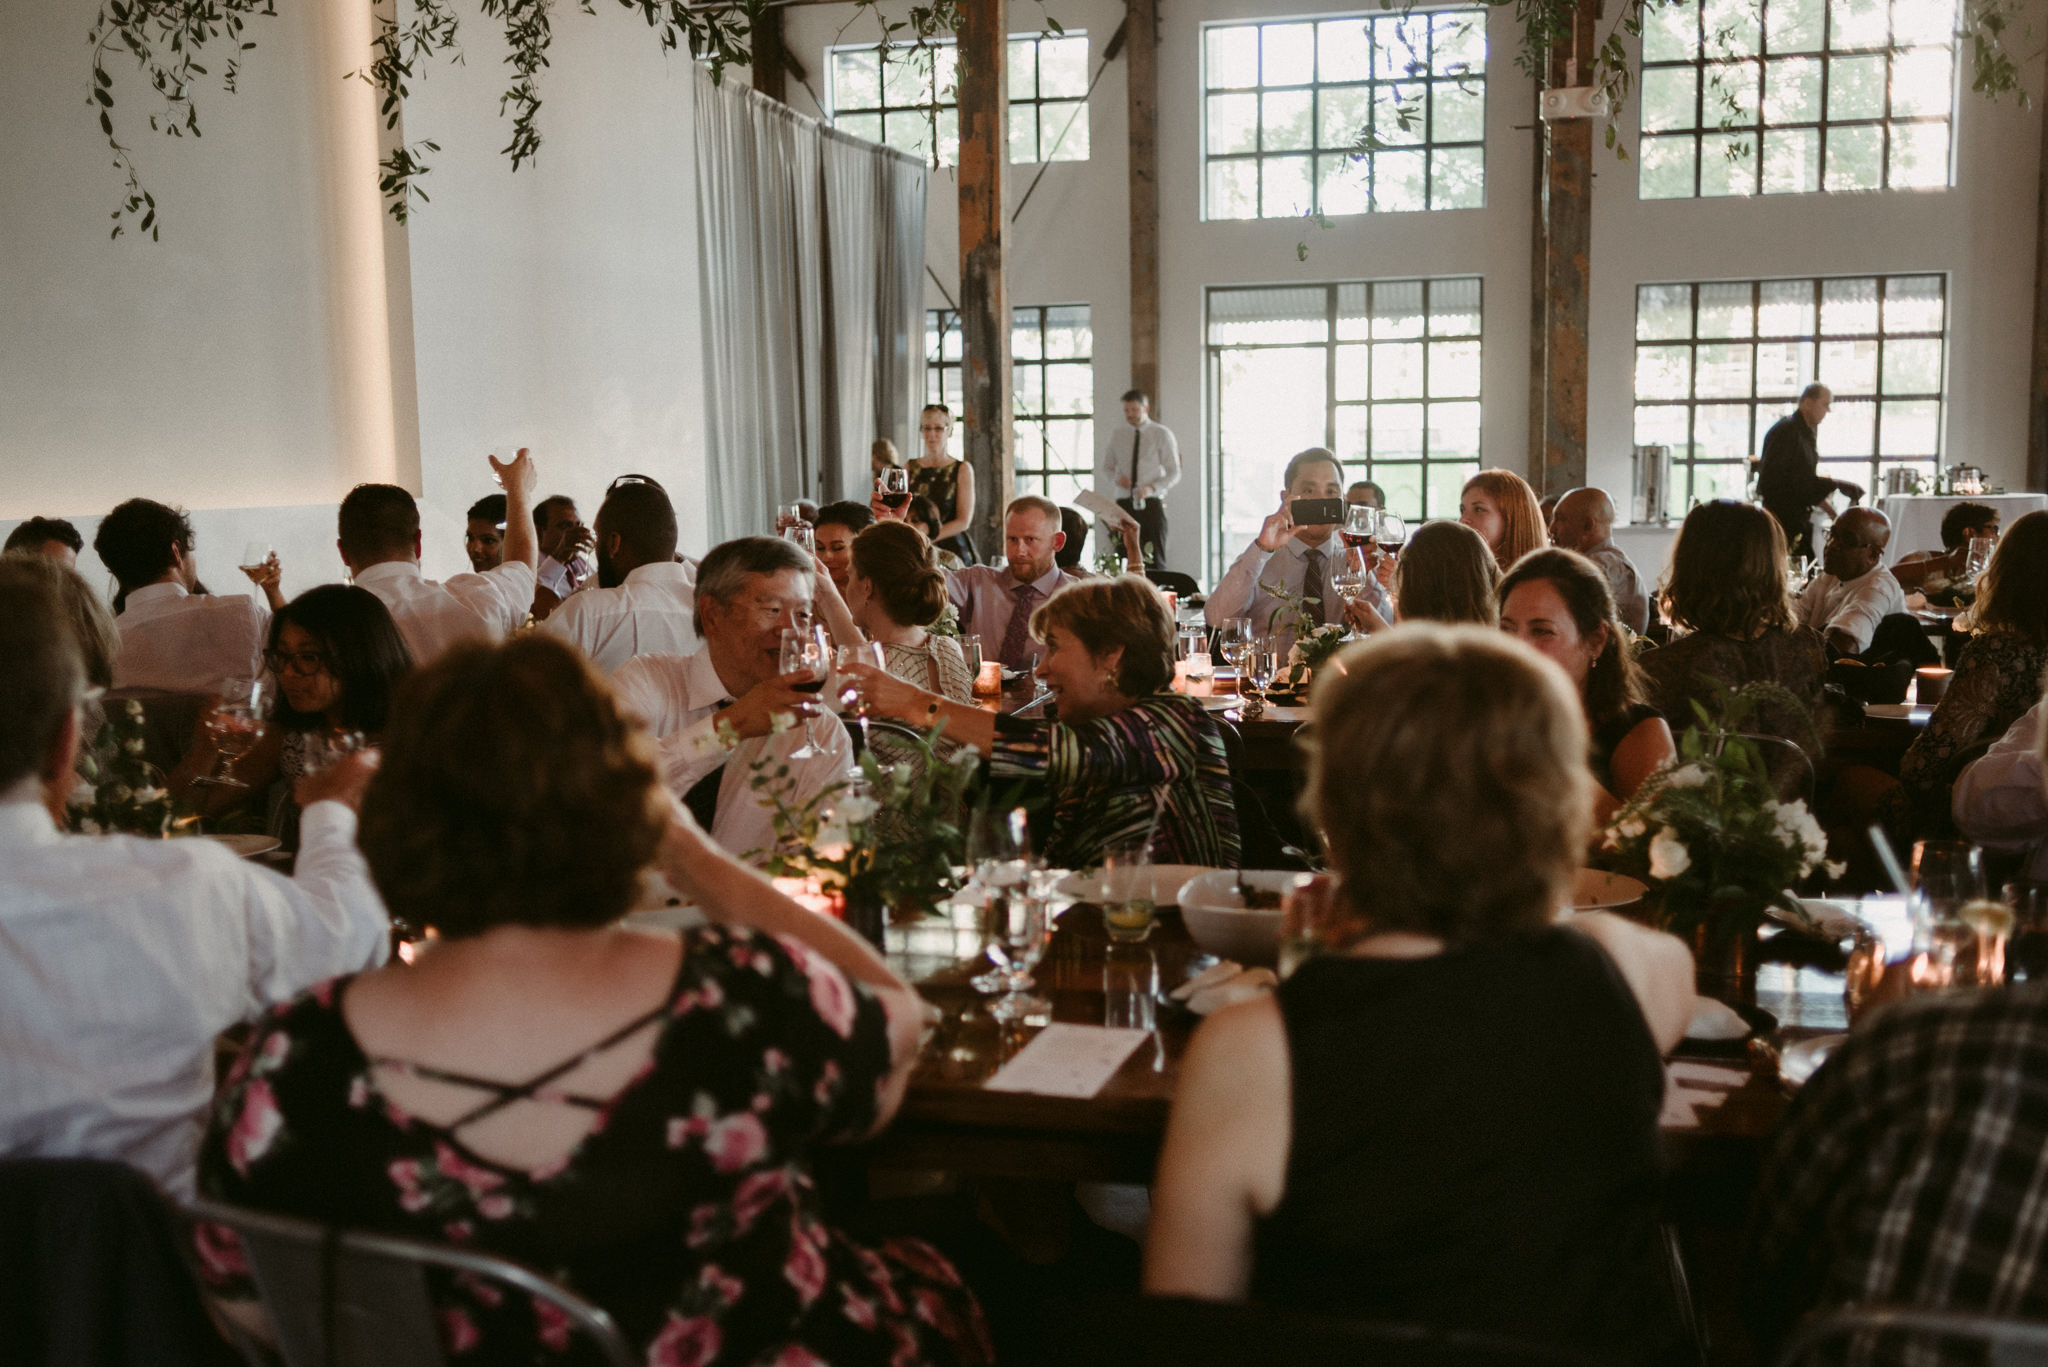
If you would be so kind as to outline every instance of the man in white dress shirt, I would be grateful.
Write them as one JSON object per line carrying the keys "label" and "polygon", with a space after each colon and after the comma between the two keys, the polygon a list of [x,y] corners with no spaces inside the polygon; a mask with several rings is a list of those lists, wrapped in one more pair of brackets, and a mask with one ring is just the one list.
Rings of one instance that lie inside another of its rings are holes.
{"label": "man in white dress shirt", "polygon": [[1133,389],[1123,394],[1122,405],[1126,421],[1112,432],[1097,467],[1098,488],[1138,521],[1140,543],[1148,566],[1162,565],[1168,525],[1162,496],[1180,479],[1181,467],[1175,436],[1170,430],[1149,418],[1149,399],[1142,390]]}
{"label": "man in white dress shirt", "polygon": [[68,835],[58,832],[44,803],[45,790],[71,783],[85,677],[75,637],[49,589],[15,582],[0,588],[0,1157],[98,1157],[130,1162],[178,1197],[192,1196],[197,1149],[214,1090],[214,1041],[221,1031],[330,977],[374,966],[386,957],[391,926],[354,843],[356,803],[375,765],[356,756],[300,781],[302,845],[292,880],[248,862],[211,840]]}
{"label": "man in white dress shirt", "polygon": [[1650,608],[1639,570],[1612,539],[1616,511],[1610,495],[1601,489],[1589,487],[1568,491],[1557,501],[1551,523],[1551,544],[1583,554],[1603,571],[1612,590],[1620,622],[1639,635],[1647,629]]}
{"label": "man in white dress shirt", "polygon": [[733,854],[760,862],[776,841],[770,809],[750,787],[755,764],[762,761],[764,774],[787,766],[790,803],[805,804],[846,773],[853,761],[851,742],[841,721],[829,714],[807,727],[819,695],[795,687],[809,678],[779,672],[783,630],[809,628],[814,590],[814,564],[792,542],[757,536],[729,541],[713,549],[701,562],[696,588],[696,626],[704,647],[694,655],[640,655],[624,664],[613,678],[620,705],[640,718],[656,739],[659,765],[665,780],[717,843]]}
{"label": "man in white dress shirt", "polygon": [[1827,536],[1823,552],[1823,569],[1799,596],[1798,622],[1819,632],[1835,654],[1853,656],[1869,651],[1877,626],[1886,616],[1906,612],[1903,589],[1881,560],[1890,535],[1889,519],[1882,512],[1868,508],[1851,508],[1835,521]]}
{"label": "man in white dress shirt", "polygon": [[[1302,499],[1345,499],[1343,468],[1333,453],[1317,446],[1292,456],[1284,472],[1281,507],[1266,518],[1259,533],[1220,580],[1204,606],[1207,624],[1219,628],[1236,616],[1249,616],[1260,634],[1270,633],[1283,653],[1292,643],[1295,633],[1293,616],[1285,611],[1274,617],[1284,602],[1266,589],[1269,584],[1298,597],[1314,596],[1320,601],[1305,608],[1319,624],[1344,624],[1344,604],[1331,579],[1343,563],[1345,548],[1336,523],[1296,524],[1291,510]],[[1391,621],[1390,605],[1376,577],[1369,576],[1361,599]]]}
{"label": "man in white dress shirt", "polygon": [[507,504],[502,563],[485,573],[460,574],[443,583],[423,579],[420,569],[421,534],[418,508],[411,494],[395,485],[360,484],[342,501],[338,522],[340,554],[353,573],[353,582],[384,601],[419,666],[431,662],[450,646],[467,637],[501,638],[523,624],[534,599],[537,546],[529,504],[537,474],[525,448],[521,448],[510,464],[488,459],[506,489]]}
{"label": "man in white dress shirt", "polygon": [[114,686],[184,693],[224,693],[232,681],[252,682],[260,677],[269,623],[268,609],[247,595],[219,596],[199,590],[191,524],[183,512],[147,499],[131,499],[115,507],[101,522],[94,539],[94,548],[121,587],[116,602],[122,649],[115,667]]}
{"label": "man in white dress shirt", "polygon": [[579,647],[603,672],[612,673],[634,656],[645,654],[693,655],[700,643],[694,623],[696,565],[677,559],[678,526],[672,503],[660,485],[642,477],[629,477],[633,482],[614,484],[598,511],[595,527],[598,586],[572,595],[551,614],[542,628]]}
{"label": "man in white dress shirt", "polygon": [[2042,752],[2042,703],[2036,702],[1983,756],[1962,768],[1952,791],[1952,815],[1959,832],[1967,839],[1993,849],[2024,852],[2026,860],[2021,876],[2032,882],[2048,882],[2048,789],[2044,789],[2044,760]]}
{"label": "man in white dress shirt", "polygon": [[594,550],[594,533],[582,521],[574,500],[560,493],[541,500],[533,506],[533,516],[538,542],[537,589],[532,611],[535,620],[544,621],[558,604],[582,587],[590,568],[586,553]]}

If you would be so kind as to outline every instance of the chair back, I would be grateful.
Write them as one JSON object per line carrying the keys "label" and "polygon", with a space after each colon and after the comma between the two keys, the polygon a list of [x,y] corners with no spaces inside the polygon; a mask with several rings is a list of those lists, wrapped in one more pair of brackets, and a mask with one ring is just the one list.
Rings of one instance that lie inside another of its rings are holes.
{"label": "chair back", "polygon": [[1183,599],[1201,592],[1200,584],[1192,575],[1176,570],[1148,567],[1144,574],[1161,590],[1173,593]]}
{"label": "chair back", "polygon": [[1775,796],[1781,801],[1804,800],[1811,810],[1815,795],[1815,767],[1803,747],[1785,737],[1758,732],[1736,733],[1756,746],[1763,761]]}
{"label": "chair back", "polygon": [[[1867,1352],[1872,1339],[1881,1334],[1922,1343],[1931,1339],[1954,1345],[1981,1345],[1987,1367],[2048,1367],[2048,1322],[2003,1319],[1966,1312],[1903,1307],[1857,1306],[1814,1316],[1789,1336],[1776,1367],[1793,1367],[1821,1361],[1841,1361],[1857,1341],[1865,1342]],[[1897,1352],[1870,1355],[1876,1361],[1904,1360]]]}
{"label": "chair back", "polygon": [[133,688],[108,690],[102,702],[111,716],[119,705],[130,700],[139,701],[144,708],[142,733],[145,745],[144,758],[167,774],[176,768],[190,747],[199,716],[211,698],[204,693],[182,693]]}
{"label": "chair back", "polygon": [[[286,1367],[444,1367],[446,1360],[424,1272],[430,1267],[459,1272],[548,1303],[563,1313],[574,1331],[591,1341],[610,1367],[629,1367],[639,1361],[605,1311],[520,1265],[494,1256],[395,1237],[339,1228],[200,1199],[185,1208],[189,1220],[228,1227],[237,1235]],[[275,1361],[275,1356],[238,1327],[236,1344],[252,1367]]]}

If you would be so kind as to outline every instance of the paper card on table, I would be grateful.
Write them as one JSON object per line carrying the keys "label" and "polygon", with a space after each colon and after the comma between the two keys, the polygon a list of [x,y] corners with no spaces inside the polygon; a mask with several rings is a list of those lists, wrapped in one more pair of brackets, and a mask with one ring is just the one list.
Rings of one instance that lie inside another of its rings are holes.
{"label": "paper card on table", "polygon": [[1734,1090],[1746,1085],[1752,1075],[1747,1067],[1687,1060],[1674,1060],[1667,1065],[1670,1076],[1675,1083],[1712,1090]]}
{"label": "paper card on table", "polygon": [[1047,1026],[985,1084],[988,1089],[1080,1098],[1094,1097],[1150,1033],[1144,1030],[1055,1023]]}
{"label": "paper card on table", "polygon": [[1702,1095],[1671,1086],[1666,1088],[1658,1123],[1661,1129],[1697,1127],[1696,1103]]}

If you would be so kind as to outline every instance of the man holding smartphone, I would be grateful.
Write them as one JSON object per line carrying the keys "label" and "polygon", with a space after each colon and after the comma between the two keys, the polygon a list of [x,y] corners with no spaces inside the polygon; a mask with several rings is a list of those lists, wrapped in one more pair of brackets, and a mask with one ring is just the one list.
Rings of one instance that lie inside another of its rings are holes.
{"label": "man holding smartphone", "polygon": [[[1342,565],[1346,549],[1339,534],[1345,515],[1343,465],[1330,450],[1314,447],[1295,454],[1284,471],[1281,506],[1264,520],[1260,532],[1224,575],[1206,601],[1205,616],[1210,627],[1220,627],[1234,617],[1250,615],[1261,634],[1270,633],[1280,649],[1291,646],[1294,634],[1293,613],[1274,615],[1284,604],[1267,586],[1316,602],[1304,604],[1308,616],[1319,624],[1344,623],[1343,603],[1332,580]],[[1389,615],[1384,591],[1375,579],[1370,579],[1362,597],[1385,616]]]}
{"label": "man holding smartphone", "polygon": [[1137,521],[1145,565],[1156,567],[1163,564],[1167,525],[1163,496],[1179,479],[1182,471],[1175,437],[1171,430],[1149,419],[1149,399],[1142,390],[1132,389],[1121,397],[1126,421],[1112,432],[1097,468],[1098,487]]}

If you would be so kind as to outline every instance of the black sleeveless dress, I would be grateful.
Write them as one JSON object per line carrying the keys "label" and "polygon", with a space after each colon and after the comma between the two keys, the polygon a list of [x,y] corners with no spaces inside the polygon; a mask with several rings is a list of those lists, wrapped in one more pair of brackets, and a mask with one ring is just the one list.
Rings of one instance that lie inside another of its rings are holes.
{"label": "black sleeveless dress", "polygon": [[[950,459],[945,465],[935,468],[927,467],[917,460],[912,460],[909,467],[912,495],[930,498],[939,511],[942,524],[957,516],[959,474],[963,462]],[[980,560],[969,537],[963,532],[934,542],[938,548],[953,552],[964,565],[979,564]]]}
{"label": "black sleeveless dress", "polygon": [[1657,1128],[1663,1085],[1662,1063],[1636,1001],[1603,950],[1581,934],[1552,927],[1532,936],[1411,961],[1326,956],[1306,963],[1277,990],[1292,1063],[1293,1133],[1282,1202],[1257,1229],[1253,1296],[1268,1302],[1324,1313],[1501,1335],[1631,1363],[1674,1361],[1678,1322],[1661,1268],[1657,1216],[1662,1180]]}

